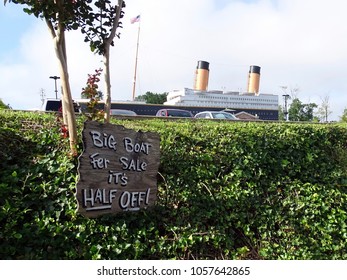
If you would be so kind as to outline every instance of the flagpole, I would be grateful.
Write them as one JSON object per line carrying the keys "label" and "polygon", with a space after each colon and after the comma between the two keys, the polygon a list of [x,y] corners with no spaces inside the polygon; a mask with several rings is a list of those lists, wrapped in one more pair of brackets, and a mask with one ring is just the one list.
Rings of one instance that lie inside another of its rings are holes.
{"label": "flagpole", "polygon": [[133,84],[132,99],[134,102],[135,98],[136,82],[137,72],[138,56],[139,45],[140,29],[140,23],[141,23],[139,20],[138,31],[137,42],[136,55],[135,64],[134,77]]}

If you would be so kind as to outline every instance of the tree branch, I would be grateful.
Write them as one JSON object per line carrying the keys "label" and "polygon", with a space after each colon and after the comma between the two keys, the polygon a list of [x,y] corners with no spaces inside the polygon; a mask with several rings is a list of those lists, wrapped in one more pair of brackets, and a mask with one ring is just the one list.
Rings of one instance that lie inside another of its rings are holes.
{"label": "tree branch", "polygon": [[49,31],[50,32],[53,39],[55,39],[57,35],[54,29],[52,22],[46,18],[45,19],[46,23],[48,27]]}
{"label": "tree branch", "polygon": [[112,42],[116,34],[116,31],[118,27],[120,18],[122,12],[123,4],[124,1],[122,0],[118,0],[118,9],[116,13],[116,17],[114,23],[113,21],[113,26],[109,37],[106,40],[105,44],[110,45]]}

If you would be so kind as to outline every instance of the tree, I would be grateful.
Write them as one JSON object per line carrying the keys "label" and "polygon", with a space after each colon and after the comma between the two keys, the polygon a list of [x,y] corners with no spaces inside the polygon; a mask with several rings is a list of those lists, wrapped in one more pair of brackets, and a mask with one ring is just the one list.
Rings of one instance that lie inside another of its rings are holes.
{"label": "tree", "polygon": [[120,37],[120,33],[117,33],[117,29],[122,27],[120,20],[124,15],[123,8],[125,8],[125,2],[122,0],[118,0],[118,5],[112,5],[110,0],[98,0],[94,2],[97,12],[96,12],[89,6],[80,6],[79,14],[81,15],[79,18],[79,23],[82,33],[85,34],[85,42],[89,42],[92,51],[96,52],[100,55],[103,55],[104,67],[104,74],[106,91],[105,94],[105,122],[109,122],[110,118],[111,100],[110,66],[110,47],[114,45],[114,37]]}
{"label": "tree", "polygon": [[299,99],[295,98],[292,102],[290,106],[288,111],[289,115],[289,120],[292,121],[299,121],[301,108],[302,108],[302,103]]}
{"label": "tree", "polygon": [[44,20],[47,25],[53,40],[55,53],[58,61],[59,70],[63,88],[62,103],[65,125],[69,126],[68,127],[71,153],[76,156],[77,150],[76,146],[77,142],[77,130],[74,109],[69,80],[65,35],[65,31],[68,30],[77,29],[78,27],[76,20],[79,16],[76,12],[76,7],[80,5],[84,6],[87,1],[67,0],[48,0],[44,1],[32,0],[4,0],[4,5],[8,2],[12,2],[15,4],[20,4],[28,6],[22,10],[28,14]]}
{"label": "tree", "polygon": [[[98,0],[93,3],[100,11],[95,13],[91,7],[92,0],[47,0],[43,1],[35,0],[4,0],[4,5],[8,2],[12,2],[16,4],[24,4],[28,6],[22,10],[26,13],[45,20],[53,39],[56,56],[58,60],[63,91],[62,102],[64,122],[68,126],[70,141],[70,145],[72,154],[76,155],[77,131],[73,103],[69,81],[67,58],[66,50],[65,33],[66,30],[74,30],[81,28],[82,33],[86,34],[85,42],[90,42],[92,50],[97,50],[99,54],[104,55],[106,90],[106,108],[105,120],[109,122],[111,101],[110,92],[109,50],[113,42],[117,28],[121,26],[119,20],[123,15],[122,10],[125,6],[124,0],[118,0],[118,6],[112,6],[110,0]],[[95,21],[99,21],[99,24],[94,25]],[[104,27],[110,27],[109,31]]]}
{"label": "tree", "polygon": [[320,120],[326,122],[328,122],[328,118],[332,111],[330,111],[330,109],[329,96],[325,96],[325,97],[320,100],[322,100],[322,104],[321,105],[318,109],[317,115]]}
{"label": "tree", "polygon": [[[282,114],[283,113],[285,121],[290,120],[288,116],[289,115],[288,104],[289,100],[293,100],[298,99],[299,91],[300,93],[300,88],[297,86],[294,87],[290,86],[289,89],[289,93],[288,91],[288,87],[286,86],[281,86],[281,88],[284,94],[282,95],[284,99],[284,105],[281,112],[278,113]],[[294,105],[294,106],[295,107],[297,104]]]}
{"label": "tree", "polygon": [[0,110],[6,109],[10,109],[10,106],[6,105],[0,98]]}
{"label": "tree", "polygon": [[343,114],[344,115],[340,116],[340,121],[346,123],[347,123],[347,108],[345,108],[343,112]]}
{"label": "tree", "polygon": [[312,121],[314,117],[314,108],[317,108],[317,105],[314,103],[303,104],[298,98],[294,98],[292,102],[288,111],[289,115],[289,120],[292,121]]}
{"label": "tree", "polygon": [[286,119],[283,107],[280,105],[279,104],[278,113],[278,120],[281,121],[285,121]]}
{"label": "tree", "polygon": [[141,95],[137,97],[136,98],[137,101],[144,101],[148,104],[162,104],[167,101],[167,97],[168,93],[161,93],[163,94],[153,93],[148,91],[148,92],[145,93],[145,95]]}
{"label": "tree", "polygon": [[300,88],[297,86],[293,87],[290,87],[289,92],[291,100],[292,99],[297,99],[300,92]]}

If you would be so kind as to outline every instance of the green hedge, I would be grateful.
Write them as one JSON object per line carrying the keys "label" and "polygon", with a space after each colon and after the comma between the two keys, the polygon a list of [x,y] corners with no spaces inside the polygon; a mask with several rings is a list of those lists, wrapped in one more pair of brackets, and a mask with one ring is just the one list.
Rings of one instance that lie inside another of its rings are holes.
{"label": "green hedge", "polygon": [[[133,213],[122,213],[116,216],[104,216],[97,219],[87,219],[76,213],[75,187],[77,180],[77,159],[68,158],[68,140],[60,138],[59,123],[54,115],[0,111],[0,259],[335,259],[346,259],[347,221],[347,127],[340,124],[331,125],[251,122],[174,121],[161,119],[139,120],[112,120],[112,122],[137,130],[158,132],[161,136],[161,159],[158,177],[158,200],[154,209]],[[81,130],[83,119],[79,118],[78,123]]]}

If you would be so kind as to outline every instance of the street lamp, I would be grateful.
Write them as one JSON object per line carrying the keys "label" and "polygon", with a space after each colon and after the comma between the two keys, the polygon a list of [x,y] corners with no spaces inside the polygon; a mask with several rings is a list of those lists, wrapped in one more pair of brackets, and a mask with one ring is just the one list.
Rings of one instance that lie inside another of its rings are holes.
{"label": "street lamp", "polygon": [[60,77],[56,76],[50,76],[49,78],[56,80],[55,81],[55,89],[56,99],[58,99],[57,96],[57,91],[58,93],[57,88],[57,79],[60,79]]}
{"label": "street lamp", "polygon": [[290,97],[290,95],[286,94],[283,95],[285,104],[284,109],[284,113],[286,121],[288,121],[288,114],[287,105],[287,101]]}
{"label": "street lamp", "polygon": [[280,86],[280,87],[284,93],[282,96],[284,97],[284,113],[283,111],[285,118],[285,120],[288,121],[288,111],[287,107],[288,103],[287,100],[290,99],[290,95],[288,94],[287,93],[287,88],[289,87],[285,86]]}

